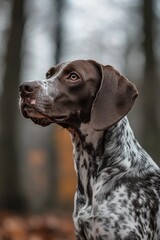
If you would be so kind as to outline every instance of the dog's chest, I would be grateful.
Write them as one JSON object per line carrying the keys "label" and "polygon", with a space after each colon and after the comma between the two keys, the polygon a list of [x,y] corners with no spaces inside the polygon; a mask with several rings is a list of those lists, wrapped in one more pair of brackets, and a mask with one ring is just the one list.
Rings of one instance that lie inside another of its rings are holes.
{"label": "dog's chest", "polygon": [[76,151],[74,154],[75,160],[75,167],[77,172],[78,180],[78,186],[77,191],[75,195],[74,211],[73,215],[74,223],[76,230],[77,234],[81,236],[86,236],[86,232],[88,232],[88,237],[95,235],[95,232],[98,227],[95,223],[93,215],[94,215],[95,210],[97,207],[97,202],[94,195],[96,195],[96,190],[97,186],[95,176],[95,170],[93,165],[91,164],[92,158],[84,149],[83,151],[79,152]]}
{"label": "dog's chest", "polygon": [[[87,150],[81,148],[81,146],[77,144],[74,150],[74,154],[75,166],[78,178],[78,187],[75,196],[74,211],[73,216],[75,228],[78,235],[83,236],[83,235],[89,237],[86,239],[95,239],[96,235],[98,237],[106,234],[106,223],[111,225],[111,221],[107,223],[108,219],[108,215],[109,211],[113,210],[115,204],[114,201],[117,201],[116,196],[110,198],[108,203],[104,196],[107,191],[107,187],[102,188],[103,184],[106,180],[106,178],[103,178],[103,175],[98,177],[97,173],[98,165],[96,164],[96,160],[92,154],[89,154]],[[107,204],[108,206],[110,210],[107,209]],[[104,174],[107,176],[107,173]]]}
{"label": "dog's chest", "polygon": [[107,192],[107,186],[105,186],[103,190],[99,190],[98,184],[97,182],[93,188],[93,196],[91,201],[77,190],[75,197],[75,208],[73,216],[74,223],[77,235],[82,237],[79,239],[116,239],[120,236],[126,237],[126,239],[131,239],[132,233],[140,237],[138,239],[150,239],[149,236],[152,236],[152,239],[159,240],[160,234],[159,229],[156,223],[156,220],[159,225],[160,218],[158,221],[157,202],[150,202],[149,197],[145,199],[145,192],[142,190],[136,192],[138,193],[132,192],[129,198],[128,189],[124,184],[120,187],[115,189],[111,192]]}
{"label": "dog's chest", "polygon": [[[132,131],[130,134],[128,127],[128,132],[124,132],[125,136],[118,135],[116,141],[108,140],[108,136],[112,136],[108,134],[107,137],[103,138],[104,141],[94,142],[93,139],[93,134],[90,134],[90,138],[85,137],[85,142],[79,139],[76,134],[73,134],[73,152],[78,182],[77,190],[75,196],[74,211],[73,216],[77,237],[78,240],[86,239],[90,240],[101,239],[139,239],[150,240],[148,239],[160,240],[160,235],[159,224],[160,220],[159,211],[159,200],[157,191],[159,183],[159,174],[150,174],[158,169],[146,153],[142,149],[133,138]],[[103,148],[99,147],[98,143],[103,144]],[[121,127],[120,129],[125,129]]]}
{"label": "dog's chest", "polygon": [[[89,154],[87,150],[81,148],[78,144],[74,153],[75,165],[78,178],[78,187],[75,196],[75,200],[73,218],[77,235],[85,238],[81,239],[102,239],[100,238],[109,239],[113,236],[117,237],[122,235],[128,237],[131,233],[131,228],[133,233],[138,235],[142,240],[142,236],[146,239],[151,235],[154,239],[159,240],[159,231],[155,224],[154,231],[151,227],[151,221],[152,212],[158,211],[154,208],[159,204],[152,202],[150,204],[150,198],[145,196],[146,193],[145,188],[142,183],[133,184],[133,191],[130,191],[127,182],[122,184],[121,183],[124,173],[120,172],[112,172],[113,176],[111,178],[111,172],[104,169],[99,176],[98,171],[98,167],[95,160],[93,155]],[[150,190],[150,197],[155,191]],[[158,214],[153,217],[155,220]],[[117,183],[119,184],[117,188]]]}
{"label": "dog's chest", "polygon": [[85,198],[85,202],[89,201],[92,197],[93,184],[95,171],[94,167],[92,163],[92,157],[86,150],[82,149],[81,145],[77,144],[76,149],[74,149],[73,153],[74,157],[75,169],[77,173],[78,179],[78,185],[79,193],[81,196],[81,197]]}

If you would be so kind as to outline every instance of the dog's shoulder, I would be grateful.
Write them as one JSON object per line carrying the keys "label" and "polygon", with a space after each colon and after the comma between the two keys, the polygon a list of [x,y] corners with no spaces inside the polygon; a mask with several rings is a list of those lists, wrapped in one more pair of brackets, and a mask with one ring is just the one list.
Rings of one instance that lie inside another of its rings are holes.
{"label": "dog's shoulder", "polygon": [[159,207],[160,201],[160,170],[155,170],[151,172],[141,172],[141,174],[126,174],[121,180],[117,186],[118,187],[125,186],[127,197],[127,198],[132,200],[132,203],[137,203],[135,206],[136,208],[139,203],[139,207],[142,203],[142,205],[150,206],[151,209],[152,205],[154,207]]}

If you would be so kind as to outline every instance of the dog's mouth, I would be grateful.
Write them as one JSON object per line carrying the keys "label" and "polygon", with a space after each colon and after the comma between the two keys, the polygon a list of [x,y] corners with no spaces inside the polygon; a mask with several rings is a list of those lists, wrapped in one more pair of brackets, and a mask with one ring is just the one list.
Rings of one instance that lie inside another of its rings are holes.
{"label": "dog's mouth", "polygon": [[21,111],[24,117],[26,118],[30,118],[34,123],[44,127],[45,126],[47,126],[52,123],[56,123],[61,124],[66,123],[67,119],[67,117],[66,115],[62,115],[48,116],[45,112],[40,109],[34,104],[33,103],[34,100],[32,100],[31,104],[22,102],[20,105],[21,105]]}
{"label": "dog's mouth", "polygon": [[39,125],[42,126],[47,126],[53,122],[44,114],[39,112],[35,107],[33,109],[33,106],[30,106],[26,104],[25,104],[21,106],[21,110],[24,117],[26,118],[30,118],[34,123]]}

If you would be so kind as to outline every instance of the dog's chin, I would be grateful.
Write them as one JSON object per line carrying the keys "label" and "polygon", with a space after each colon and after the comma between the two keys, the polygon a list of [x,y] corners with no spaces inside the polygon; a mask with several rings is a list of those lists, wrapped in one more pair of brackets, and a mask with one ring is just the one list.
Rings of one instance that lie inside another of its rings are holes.
{"label": "dog's chin", "polygon": [[38,111],[30,107],[25,107],[23,108],[22,106],[21,111],[22,113],[25,118],[29,118],[30,119],[36,124],[44,127],[50,125],[53,121],[50,120],[49,117],[46,116],[42,114]]}
{"label": "dog's chin", "polygon": [[67,118],[67,116],[65,115],[59,114],[61,115],[48,116],[43,113],[38,109],[33,108],[30,106],[22,105],[21,107],[21,111],[24,117],[27,118],[31,119],[35,124],[39,125],[44,127],[50,125],[52,123],[56,123],[61,126],[65,128],[69,127],[68,126],[67,122],[66,124]]}
{"label": "dog's chin", "polygon": [[30,117],[30,118],[34,123],[43,127],[45,127],[51,124],[53,122],[50,121],[46,118],[40,118]]}
{"label": "dog's chin", "polygon": [[52,118],[52,120],[51,120],[46,117],[41,118],[43,117],[38,118],[40,117],[29,117],[34,123],[43,127],[50,125],[51,123],[55,123],[59,125],[64,128],[68,128],[68,124],[62,121],[62,119]]}

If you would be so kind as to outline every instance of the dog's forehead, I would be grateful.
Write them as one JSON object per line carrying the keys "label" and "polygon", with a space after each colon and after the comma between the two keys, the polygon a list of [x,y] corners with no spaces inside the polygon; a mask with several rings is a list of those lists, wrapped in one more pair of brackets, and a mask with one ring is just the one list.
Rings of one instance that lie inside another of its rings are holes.
{"label": "dog's forehead", "polygon": [[93,71],[95,71],[95,65],[91,62],[93,61],[87,60],[75,60],[70,62],[69,62],[67,66],[64,68],[68,69],[66,68],[72,68],[78,71],[81,71],[82,70],[89,73]]}
{"label": "dog's forehead", "polygon": [[95,73],[96,69],[96,68],[92,61],[88,60],[76,60],[72,61],[66,62],[59,64],[58,64],[52,67],[47,71],[46,75],[48,74],[54,76],[58,75],[64,71],[65,72],[72,71],[76,71],[80,72],[89,73],[87,74]]}
{"label": "dog's forehead", "polygon": [[69,65],[69,62],[63,62],[65,63],[58,64],[48,69],[47,73],[46,71],[46,77],[49,73],[49,75],[54,75],[61,71],[68,63]]}

